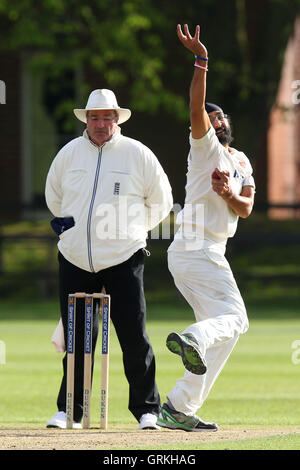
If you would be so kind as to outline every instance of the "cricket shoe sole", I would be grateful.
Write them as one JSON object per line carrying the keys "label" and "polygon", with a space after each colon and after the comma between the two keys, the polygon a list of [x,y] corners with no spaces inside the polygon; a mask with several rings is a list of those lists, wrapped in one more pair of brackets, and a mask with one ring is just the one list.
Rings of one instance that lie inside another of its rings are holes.
{"label": "cricket shoe sole", "polygon": [[181,356],[183,364],[187,370],[194,374],[198,375],[202,375],[206,373],[207,367],[204,359],[202,355],[199,347],[195,338],[192,334],[188,333],[180,335],[180,334],[174,332],[169,334],[166,341],[166,345],[169,350],[173,353]]}

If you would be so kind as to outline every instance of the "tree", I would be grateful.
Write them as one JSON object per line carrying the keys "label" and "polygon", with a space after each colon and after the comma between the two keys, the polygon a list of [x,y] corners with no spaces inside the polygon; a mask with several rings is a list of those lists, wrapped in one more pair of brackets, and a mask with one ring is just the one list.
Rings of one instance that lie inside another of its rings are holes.
{"label": "tree", "polygon": [[[77,0],[0,0],[0,51],[19,51],[32,57],[31,66],[53,78],[56,87],[60,87],[65,76],[71,70],[92,71],[101,77],[101,83],[117,90],[127,104],[137,111],[155,115],[172,117],[180,122],[188,120],[188,90],[193,68],[193,58],[179,46],[176,34],[176,24],[187,22],[192,30],[198,22],[202,29],[203,39],[209,51],[208,97],[228,110],[237,126],[235,132],[239,145],[255,159],[256,154],[262,162],[266,151],[264,144],[268,122],[268,115],[276,94],[283,54],[288,38],[292,33],[294,20],[299,10],[300,0],[229,0],[222,2],[215,0],[202,0],[185,3],[165,0],[88,0],[84,2]],[[62,100],[60,106],[54,111],[60,116],[67,116],[73,103]],[[86,97],[90,88],[88,83],[84,82],[80,94]]]}

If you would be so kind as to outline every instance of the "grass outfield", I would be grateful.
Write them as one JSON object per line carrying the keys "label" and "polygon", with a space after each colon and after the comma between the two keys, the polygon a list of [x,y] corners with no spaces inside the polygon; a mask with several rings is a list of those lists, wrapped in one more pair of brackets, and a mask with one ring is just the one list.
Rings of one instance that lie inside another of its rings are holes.
{"label": "grass outfield", "polygon": [[[283,319],[259,319],[249,311],[251,328],[241,337],[233,353],[201,410],[201,417],[206,420],[215,420],[222,429],[232,432],[232,439],[220,440],[221,432],[211,433],[209,441],[186,441],[189,436],[202,434],[163,430],[162,436],[177,435],[172,443],[162,443],[163,439],[156,443],[139,442],[135,437],[136,423],[127,409],[128,397],[128,386],[123,372],[120,348],[113,327],[111,337],[109,403],[109,427],[117,434],[119,429],[132,434],[132,445],[126,443],[126,449],[254,449],[300,449],[300,372],[299,353],[293,347],[294,340],[300,340],[300,318],[294,317]],[[45,422],[56,412],[56,398],[61,377],[61,365],[62,355],[56,353],[49,340],[57,322],[56,303],[45,303],[34,306],[8,303],[0,303],[1,312],[0,339],[6,345],[6,363],[0,366],[1,385],[0,390],[0,430],[32,429],[45,430]],[[163,310],[154,304],[148,308],[148,331],[157,358],[157,381],[162,400],[183,372],[183,367],[179,358],[169,353],[165,346],[165,339],[170,330],[181,331],[192,319],[191,312],[180,304],[177,308],[165,306]],[[95,368],[91,422],[94,429],[99,425],[100,360],[96,360]],[[121,448],[117,438],[109,445],[109,449]],[[96,353],[100,355],[99,342]]]}

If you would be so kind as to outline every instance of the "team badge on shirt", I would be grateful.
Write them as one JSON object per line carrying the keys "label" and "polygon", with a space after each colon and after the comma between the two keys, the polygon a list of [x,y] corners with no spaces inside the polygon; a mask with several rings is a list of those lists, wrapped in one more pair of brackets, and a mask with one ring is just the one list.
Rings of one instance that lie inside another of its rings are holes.
{"label": "team badge on shirt", "polygon": [[115,182],[114,187],[114,195],[119,195],[120,189],[120,182]]}
{"label": "team badge on shirt", "polygon": [[241,174],[235,169],[233,177],[242,180],[240,181],[244,181],[245,177]]}

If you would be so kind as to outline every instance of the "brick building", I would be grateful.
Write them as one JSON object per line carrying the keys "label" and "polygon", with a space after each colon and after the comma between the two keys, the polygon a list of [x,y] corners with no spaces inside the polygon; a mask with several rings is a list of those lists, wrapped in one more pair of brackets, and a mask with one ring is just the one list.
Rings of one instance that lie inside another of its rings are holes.
{"label": "brick building", "polygon": [[[294,34],[290,39],[286,48],[280,81],[276,101],[270,115],[270,125],[268,135],[268,176],[267,180],[268,192],[268,202],[271,204],[284,204],[289,205],[300,204],[300,16],[295,22]],[[300,208],[272,208],[268,214],[273,218],[287,218],[300,217]]]}

